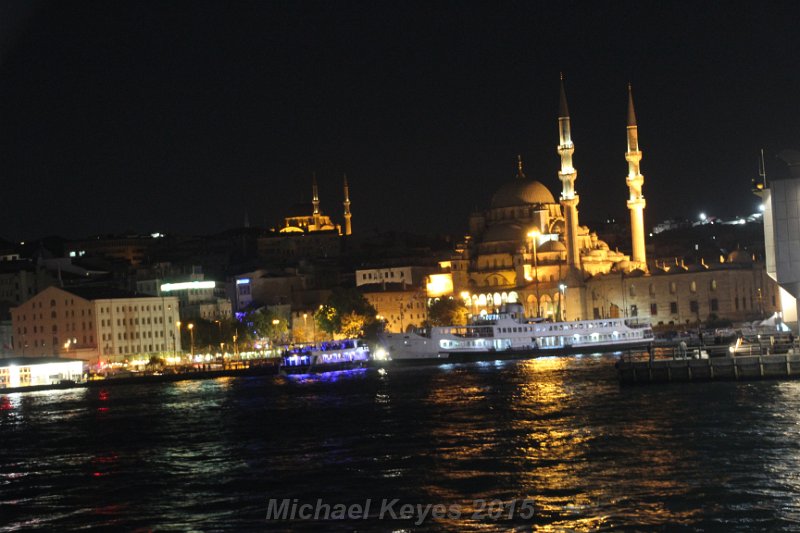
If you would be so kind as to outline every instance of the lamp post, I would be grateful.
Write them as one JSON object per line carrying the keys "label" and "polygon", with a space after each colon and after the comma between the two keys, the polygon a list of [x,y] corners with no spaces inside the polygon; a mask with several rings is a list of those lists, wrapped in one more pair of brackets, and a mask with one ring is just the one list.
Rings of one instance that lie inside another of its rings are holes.
{"label": "lamp post", "polygon": [[[559,288],[561,295],[559,299],[559,319],[563,321],[566,320],[566,309],[565,292],[567,288],[567,284],[559,283]],[[562,309],[563,311],[563,317],[562,314]]]}
{"label": "lamp post", "polygon": [[191,355],[193,358],[194,354],[194,332],[193,334],[194,325],[193,323],[189,323],[187,327],[188,328],[190,333],[191,347]]}
{"label": "lamp post", "polygon": [[[275,336],[276,339],[281,340],[279,339],[278,338],[278,325],[282,322],[277,318],[273,318],[272,321],[272,326],[274,330]],[[278,344],[276,341],[274,344]],[[283,335],[280,336],[283,337]]]}
{"label": "lamp post", "polygon": [[528,233],[528,237],[531,238],[532,244],[534,264],[534,270],[536,293],[536,318],[540,317],[540,303],[539,282],[538,271],[537,242],[540,233],[538,229],[533,229]]}

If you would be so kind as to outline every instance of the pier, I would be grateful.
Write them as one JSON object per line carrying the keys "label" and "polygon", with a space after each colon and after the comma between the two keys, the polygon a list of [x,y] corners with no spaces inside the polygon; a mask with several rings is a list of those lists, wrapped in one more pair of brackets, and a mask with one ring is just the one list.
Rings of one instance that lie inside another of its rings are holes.
{"label": "pier", "polygon": [[703,359],[687,358],[683,359],[621,360],[616,364],[619,380],[622,385],[632,385],[658,383],[703,381],[737,381],[775,379],[789,379],[800,378],[800,354],[794,353],[784,354],[714,357]]}

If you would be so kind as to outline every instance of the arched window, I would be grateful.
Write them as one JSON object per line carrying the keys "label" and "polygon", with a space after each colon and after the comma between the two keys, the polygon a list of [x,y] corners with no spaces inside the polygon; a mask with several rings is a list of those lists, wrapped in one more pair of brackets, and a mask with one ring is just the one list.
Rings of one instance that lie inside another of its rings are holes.
{"label": "arched window", "polygon": [[629,294],[631,297],[635,297],[636,296],[636,292],[635,285],[631,284],[629,287]]}
{"label": "arched window", "polygon": [[691,281],[690,286],[690,290],[692,293],[696,293],[697,290],[697,286],[696,281]]}
{"label": "arched window", "polygon": [[51,299],[50,304],[51,307],[55,307],[56,303],[57,302],[53,299]]}
{"label": "arched window", "polygon": [[710,289],[711,291],[715,291],[717,288],[717,281],[714,279],[712,279],[710,283]]}

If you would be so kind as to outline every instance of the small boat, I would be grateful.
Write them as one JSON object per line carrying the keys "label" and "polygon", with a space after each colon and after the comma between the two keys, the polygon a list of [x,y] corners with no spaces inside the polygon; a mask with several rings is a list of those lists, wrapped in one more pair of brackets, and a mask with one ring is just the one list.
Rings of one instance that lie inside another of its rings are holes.
{"label": "small boat", "polygon": [[539,319],[528,319],[524,317],[522,305],[516,304],[506,304],[499,312],[479,317],[467,326],[444,326],[404,333],[386,333],[381,336],[381,349],[375,352],[373,359],[375,365],[400,364],[434,364],[511,359],[522,359],[550,355],[565,355],[575,353],[592,353],[645,348],[653,342],[653,330],[648,320],[612,318],[565,322],[550,322]]}
{"label": "small boat", "polygon": [[282,357],[280,368],[280,372],[284,374],[296,374],[321,373],[367,367],[370,355],[368,347],[361,341],[353,339],[338,341],[324,342],[317,345],[310,345],[294,348],[285,352]]}

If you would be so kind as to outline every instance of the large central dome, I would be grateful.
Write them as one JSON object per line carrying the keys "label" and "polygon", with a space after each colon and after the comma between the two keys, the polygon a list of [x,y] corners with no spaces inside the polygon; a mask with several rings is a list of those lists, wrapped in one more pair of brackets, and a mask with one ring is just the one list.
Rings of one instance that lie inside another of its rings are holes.
{"label": "large central dome", "polygon": [[491,208],[503,208],[530,205],[533,204],[551,204],[556,202],[551,192],[540,182],[532,179],[522,178],[518,178],[504,184],[493,196],[491,202]]}

